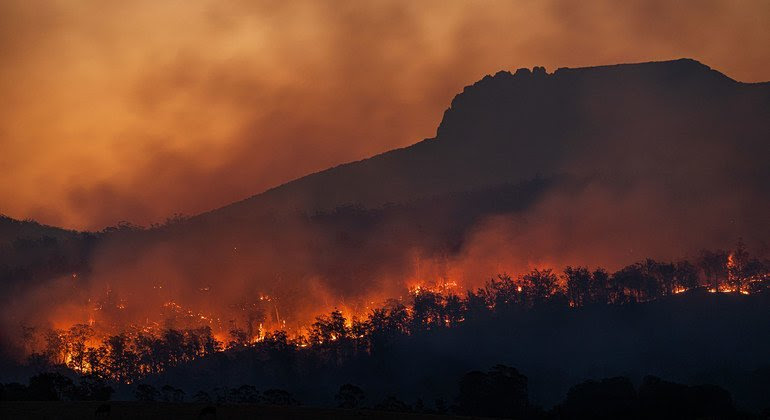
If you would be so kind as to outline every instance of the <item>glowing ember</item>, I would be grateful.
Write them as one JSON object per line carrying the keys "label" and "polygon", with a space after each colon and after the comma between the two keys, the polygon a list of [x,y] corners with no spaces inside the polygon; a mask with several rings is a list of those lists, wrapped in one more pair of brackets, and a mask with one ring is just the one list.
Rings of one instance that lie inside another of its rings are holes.
{"label": "glowing ember", "polygon": [[[659,263],[650,260],[629,266],[611,275],[602,270],[570,269],[558,274],[549,269],[535,269],[528,273],[513,277],[504,274],[490,280],[483,288],[457,295],[460,286],[456,280],[440,276],[433,281],[422,279],[407,287],[408,295],[389,300],[384,306],[369,295],[357,302],[339,303],[330,314],[316,317],[314,322],[296,315],[279,295],[255,292],[227,305],[189,304],[183,293],[173,300],[158,282],[153,285],[149,294],[140,297],[120,295],[109,287],[102,298],[85,297],[82,309],[71,318],[56,319],[51,330],[29,329],[33,338],[23,344],[26,353],[39,355],[54,364],[62,364],[77,372],[98,375],[125,382],[160,372],[174,365],[229,349],[280,345],[301,349],[355,343],[356,348],[366,349],[375,328],[389,328],[402,334],[460,326],[473,311],[494,311],[501,306],[513,305],[531,307],[555,298],[576,310],[593,303],[612,304],[647,301],[671,294],[678,295],[693,289],[704,289],[710,293],[730,293],[744,295],[766,288],[768,277],[766,270],[749,270],[740,253],[732,253],[722,259],[725,269],[720,280],[702,279],[671,264]],[[646,294],[639,279],[658,282],[657,294]],[[193,292],[210,292],[212,301],[220,291],[207,286],[192,288]],[[133,368],[121,368],[122,360],[131,360]],[[148,310],[148,303],[154,296],[156,307]],[[281,317],[281,312],[295,316]]]}

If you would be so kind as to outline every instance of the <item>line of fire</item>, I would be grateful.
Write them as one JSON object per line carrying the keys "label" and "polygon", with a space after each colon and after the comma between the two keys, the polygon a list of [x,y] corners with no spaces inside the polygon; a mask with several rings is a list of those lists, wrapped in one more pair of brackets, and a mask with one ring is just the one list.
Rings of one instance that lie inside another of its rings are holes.
{"label": "line of fire", "polygon": [[[138,302],[131,302],[110,291],[98,301],[90,302],[82,319],[56,320],[57,328],[21,325],[25,357],[29,365],[44,368],[64,366],[79,373],[129,384],[175,365],[221,352],[250,348],[270,350],[318,351],[328,358],[342,360],[349,354],[373,353],[382,342],[395,335],[408,335],[417,331],[452,328],[474,317],[493,316],[496,312],[529,309],[546,305],[565,306],[575,310],[592,305],[623,305],[641,303],[685,293],[716,293],[749,295],[770,289],[770,263],[751,256],[740,241],[733,251],[703,251],[695,261],[661,262],[650,259],[630,265],[612,273],[600,268],[568,267],[560,272],[542,267],[520,275],[499,274],[477,290],[466,290],[462,282],[451,278],[421,279],[417,274],[403,296],[351,305],[338,302],[325,314],[317,314],[314,320],[304,322],[282,311],[280,300],[266,294],[231,305],[219,312],[201,312],[171,299],[158,308],[154,317],[147,316],[144,322],[120,322],[120,313]],[[82,275],[74,273],[64,281],[79,282]],[[146,293],[160,292],[164,285],[158,284]],[[199,288],[198,293],[210,293],[213,286]]]}

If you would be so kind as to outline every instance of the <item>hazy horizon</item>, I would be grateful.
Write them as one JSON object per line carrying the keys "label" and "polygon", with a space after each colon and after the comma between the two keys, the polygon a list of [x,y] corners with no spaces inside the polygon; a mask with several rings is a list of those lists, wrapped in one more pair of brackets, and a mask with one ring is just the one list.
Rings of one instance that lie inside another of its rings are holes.
{"label": "hazy horizon", "polygon": [[124,219],[145,226],[175,213],[194,214],[217,208],[312,172],[407,145],[434,135],[442,114],[455,94],[487,74],[524,67],[580,67],[692,57],[742,82],[770,81],[770,53],[762,40],[770,38],[770,3],[759,1],[628,2],[620,6],[607,0],[582,4],[553,0],[545,2],[342,2],[242,3],[194,2],[177,9],[172,2],[48,4],[44,9],[19,0],[0,4],[3,70],[0,86],[5,98],[0,119],[0,166],[6,174],[0,182],[0,212],[19,219],[32,218],[43,223],[75,229],[100,229]]}

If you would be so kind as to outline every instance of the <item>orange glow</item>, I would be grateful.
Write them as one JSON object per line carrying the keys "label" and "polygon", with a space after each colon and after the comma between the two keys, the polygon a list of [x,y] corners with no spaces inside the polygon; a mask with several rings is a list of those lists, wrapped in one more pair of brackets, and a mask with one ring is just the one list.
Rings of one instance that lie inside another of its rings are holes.
{"label": "orange glow", "polygon": [[[348,339],[365,339],[367,332],[357,332],[356,328],[364,327],[373,309],[383,307],[384,299],[370,297],[361,305],[350,304],[334,305],[297,317],[292,314],[292,321],[279,317],[279,312],[290,313],[279,306],[283,300],[267,293],[255,293],[252,303],[248,301],[206,312],[199,308],[181,303],[181,299],[161,302],[154,317],[148,316],[152,308],[142,307],[143,320],[124,318],[125,314],[134,311],[136,305],[127,299],[118,298],[114,289],[109,288],[105,299],[94,299],[98,305],[87,302],[83,308],[66,310],[55,314],[54,330],[49,331],[47,354],[51,361],[64,364],[74,370],[83,373],[104,372],[103,366],[111,360],[111,341],[125,339],[128,350],[139,353],[141,339],[157,340],[169,333],[169,339],[198,346],[194,353],[170,356],[168,360],[159,364],[151,358],[139,363],[134,374],[142,376],[158,372],[171,365],[232,348],[255,347],[273,338],[276,331],[283,331],[290,345],[300,349],[308,348],[313,342],[321,345]],[[451,328],[466,321],[461,312],[450,312],[449,302],[468,287],[451,278],[440,277],[432,281],[412,282],[407,299],[413,299],[415,305],[420,297],[430,307],[437,302],[445,309],[422,311],[419,320],[428,328]],[[518,277],[500,276],[486,284],[485,292],[478,294],[490,300],[490,290],[498,290],[510,299],[517,299],[517,294],[526,294],[527,298],[520,302],[491,300],[484,302],[488,309],[494,310],[498,304],[525,304],[533,290],[530,274]],[[325,315],[338,310],[344,319],[344,336],[340,336],[336,330],[314,339],[310,332],[312,328],[322,328],[311,325],[316,316],[323,315],[325,320],[336,319]],[[737,293],[748,295],[750,290],[721,286],[719,290],[712,288],[706,290],[711,293]],[[555,290],[543,292],[546,298],[558,293],[566,293],[566,282],[557,282]],[[123,377],[121,371],[108,371],[112,378],[119,381],[128,382],[136,378]],[[744,279],[744,284],[761,283],[767,280],[764,274],[754,278]],[[416,317],[418,310],[416,306],[406,306],[408,317]],[[672,288],[674,294],[685,293],[687,288],[679,286]],[[57,352],[51,353],[51,343],[60,343]],[[39,347],[27,349],[28,353],[42,351]],[[568,302],[570,307],[577,308],[575,302]],[[205,344],[207,336],[213,341]]]}
{"label": "orange glow", "polygon": [[[312,172],[431,138],[453,96],[488,73],[542,64],[550,69],[673,58],[687,54],[741,81],[770,80],[770,26],[756,16],[770,16],[770,1],[747,0],[738,6],[727,0],[698,4],[698,11],[657,1],[654,8],[617,7],[613,0],[599,0],[586,9],[569,0],[519,2],[439,0],[371,2],[332,0],[222,2],[205,0],[178,8],[157,0],[52,2],[42,5],[26,0],[0,1],[0,169],[0,213],[73,228],[98,230],[124,219],[147,226],[176,213],[197,214],[237,201]],[[528,302],[533,295],[546,299],[566,290],[563,277],[539,296],[523,275],[534,269],[580,264],[616,269],[642,255],[668,259],[687,254],[692,235],[688,223],[709,226],[712,212],[692,212],[691,202],[680,208],[656,183],[638,182],[630,193],[607,190],[591,181],[576,194],[548,189],[522,212],[483,213],[457,230],[460,241],[433,240],[421,229],[389,229],[395,218],[349,240],[339,225],[321,225],[279,207],[280,223],[263,222],[259,211],[249,212],[244,223],[236,216],[212,227],[202,222],[176,236],[175,224],[146,232],[135,242],[113,234],[98,236],[82,267],[68,265],[4,308],[0,325],[31,327],[37,336],[16,346],[26,355],[48,352],[51,359],[87,374],[112,354],[95,354],[111,339],[157,339],[166,335],[195,345],[189,355],[171,355],[167,364],[139,363],[143,376],[215,351],[270,344],[279,330],[297,347],[305,349],[317,318],[338,309],[348,330],[360,331],[374,309],[433,300],[446,302],[484,287],[492,275],[508,273],[505,301]],[[755,294],[760,280],[747,275],[739,252],[731,252],[707,287],[709,293]],[[748,200],[742,190],[713,195],[709,187],[708,202],[700,205],[720,216],[738,214]],[[614,159],[611,155],[556,160],[559,174],[578,179]],[[421,318],[432,327],[456,327],[465,318],[435,311]],[[656,174],[697,179],[698,160]],[[706,247],[726,236],[721,227],[697,233]],[[454,222],[450,209],[434,207],[427,217]],[[324,334],[327,343],[365,334]],[[740,216],[724,232],[745,232]],[[668,283],[661,289],[678,295],[689,289]],[[497,303],[484,295],[476,305],[492,310]],[[62,254],[78,254],[69,242],[61,240]],[[580,104],[577,111],[592,116],[593,104]],[[631,164],[629,173],[653,175]],[[723,152],[714,145],[702,158]],[[568,303],[578,311],[583,303],[582,298]],[[646,143],[645,154],[662,152]],[[380,192],[365,182],[361,190]],[[52,349],[43,347],[45,333]]]}
{"label": "orange glow", "polygon": [[[653,14],[638,5],[620,8],[611,0],[593,2],[591,8],[577,7],[569,0],[534,2],[472,2],[454,0],[371,2],[349,1],[248,2],[233,4],[209,0],[179,5],[164,1],[33,3],[23,0],[0,1],[0,36],[3,40],[0,117],[0,167],[5,168],[0,187],[4,214],[72,227],[98,229],[124,219],[145,225],[177,212],[193,214],[224,205],[315,170],[409,144],[432,135],[449,100],[467,84],[497,70],[545,65],[548,69],[692,56],[745,82],[770,80],[770,55],[765,40],[770,39],[770,25],[758,17],[770,15],[770,3],[763,0],[696,2],[698,13],[674,3],[656,2]],[[744,54],[732,54],[738,44]]]}

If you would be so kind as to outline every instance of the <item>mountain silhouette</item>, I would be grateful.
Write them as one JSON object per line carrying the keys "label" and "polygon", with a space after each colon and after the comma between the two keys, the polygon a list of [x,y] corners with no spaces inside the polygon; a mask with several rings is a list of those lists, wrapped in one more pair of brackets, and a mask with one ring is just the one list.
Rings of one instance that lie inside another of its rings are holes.
{"label": "mountain silhouette", "polygon": [[[231,328],[250,339],[256,329],[299,331],[319,315],[338,307],[351,319],[405,296],[407,287],[436,280],[457,284],[456,294],[475,289],[497,273],[520,274],[535,267],[555,268],[553,280],[565,266],[603,267],[612,272],[646,257],[674,261],[705,249],[732,247],[740,237],[758,259],[770,258],[770,83],[740,83],[692,59],[548,71],[541,67],[486,76],[454,97],[432,139],[312,174],[210,212],[141,230],[127,223],[97,233],[75,232],[0,216],[0,329],[20,332],[19,326],[46,326],[90,321],[112,333],[151,324],[164,329],[192,323],[225,335]],[[650,373],[689,382],[705,380],[731,388],[740,403],[756,409],[765,408],[767,339],[767,293],[710,293],[703,288],[638,304],[569,306],[559,295],[528,313],[514,305],[489,313],[487,300],[479,301],[488,317],[469,316],[453,328],[403,336],[385,353],[328,368],[314,360],[295,370],[276,368],[248,358],[251,348],[181,364],[156,377],[157,384],[179,384],[205,389],[204,384],[247,383],[270,389],[276,380],[295,384],[309,399],[332,393],[328,384],[357,383],[373,394],[398,389],[411,396],[438,391],[451,396],[458,376],[470,370],[503,362],[526,371],[528,392],[535,402],[550,405],[561,400],[571,385],[590,377],[621,374],[639,378]],[[612,382],[588,382],[572,389],[561,409],[565,413],[590,413],[595,401],[616,400]],[[656,395],[716,395],[654,379],[639,388],[639,399],[652,407]],[[0,371],[13,373],[6,350],[17,346],[11,333],[0,337]],[[725,265],[728,252],[714,252],[715,256]]]}
{"label": "mountain silhouette", "polygon": [[[545,261],[558,267],[570,264],[604,265],[612,269],[645,257],[676,259],[703,248],[731,246],[739,236],[759,255],[770,255],[767,239],[770,235],[770,148],[770,83],[740,83],[692,59],[559,70],[549,74],[542,66],[487,76],[459,93],[446,111],[434,137],[409,146],[312,174],[227,206],[182,221],[147,230],[117,229],[101,235],[97,246],[88,235],[88,246],[69,245],[60,274],[76,271],[87,272],[92,288],[104,283],[125,296],[146,298],[146,290],[160,282],[191,290],[212,289],[204,299],[226,303],[263,291],[282,297],[287,311],[312,311],[336,301],[397,295],[403,291],[408,279],[444,278],[454,265],[465,271],[464,278],[478,283],[501,271],[527,267],[530,262]],[[38,275],[30,262],[23,287],[35,287],[51,275],[52,257],[35,247],[35,259],[49,266]],[[13,280],[20,251],[6,252],[3,279]]]}
{"label": "mountain silhouette", "polygon": [[669,170],[665,165],[683,162],[713,163],[715,150],[727,145],[727,154],[719,156],[721,169],[731,177],[750,176],[740,182],[755,182],[767,189],[768,165],[764,165],[767,149],[770,83],[747,84],[738,82],[694,60],[681,60],[572,69],[562,68],[549,75],[542,67],[497,73],[467,87],[454,98],[438,128],[436,136],[413,145],[309,175],[205,215],[204,219],[223,217],[247,217],[258,209],[297,209],[305,211],[329,210],[349,203],[369,208],[443,194],[519,182],[535,177],[566,174],[592,174],[591,168],[579,167],[583,162],[598,166],[593,172],[633,176],[645,169],[652,175]]}

